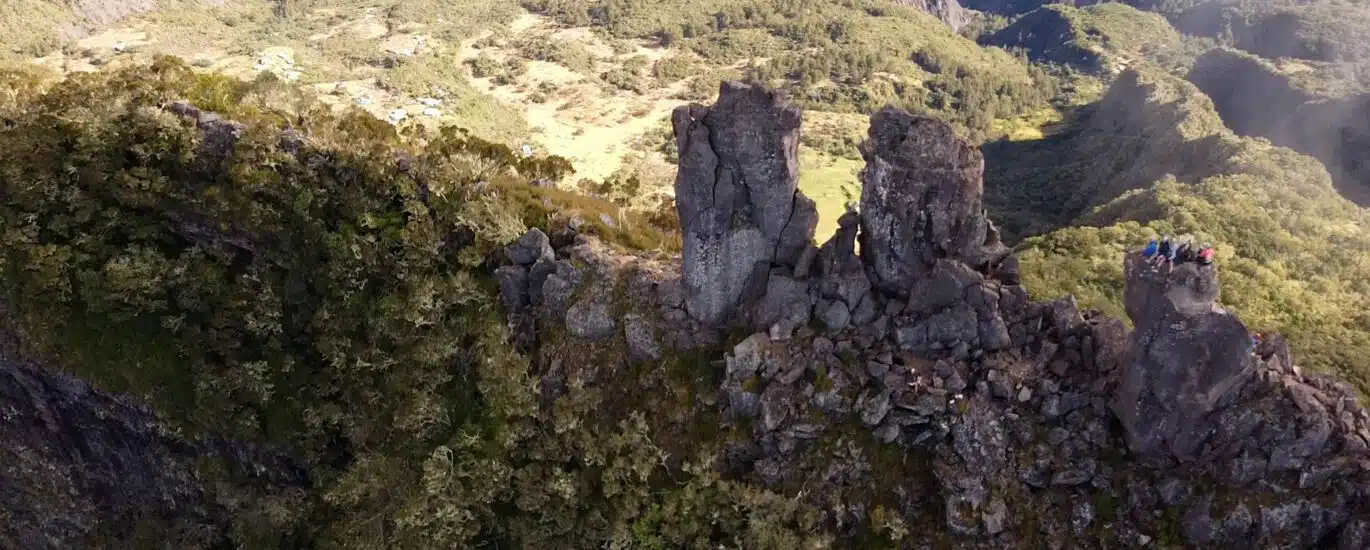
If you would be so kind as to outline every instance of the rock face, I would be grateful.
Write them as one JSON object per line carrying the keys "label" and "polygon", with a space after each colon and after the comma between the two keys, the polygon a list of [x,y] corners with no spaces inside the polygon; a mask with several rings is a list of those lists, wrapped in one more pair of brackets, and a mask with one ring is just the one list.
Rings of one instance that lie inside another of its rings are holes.
{"label": "rock face", "polygon": [[136,15],[151,11],[157,8],[157,0],[76,0],[69,4],[80,14],[95,25],[106,25]]}
{"label": "rock face", "polygon": [[247,483],[265,487],[268,494],[309,484],[302,471],[285,458],[230,441],[189,441],[171,434],[151,412],[97,391],[80,381],[48,370],[17,356],[11,334],[0,334],[0,454],[0,547],[34,549],[124,547],[116,541],[130,542],[143,519],[171,518],[182,528],[179,540],[163,539],[180,547],[209,547],[226,543],[231,513],[207,495],[206,479],[195,469],[199,461],[220,460]]}
{"label": "rock face", "polygon": [[1125,369],[1113,408],[1126,429],[1132,452],[1145,455],[1167,452],[1182,460],[1192,460],[1214,428],[1212,414],[1253,378],[1255,364],[1250,333],[1236,316],[1214,304],[1218,294],[1216,269],[1191,263],[1178,265],[1171,273],[1150,265],[1137,254],[1129,254],[1126,267],[1128,283],[1125,298],[1126,308],[1136,327],[1131,340],[1133,359]]}
{"label": "rock face", "polygon": [[[1282,338],[1272,334],[1254,351],[1243,323],[1218,305],[1218,271],[1185,266],[1161,273],[1128,256],[1125,304],[1137,330],[1094,311],[1081,311],[1072,297],[1033,303],[1017,281],[1017,265],[980,208],[982,156],[944,124],[887,108],[872,118],[860,211],[844,214],[834,237],[818,248],[805,240],[780,255],[758,245],[737,267],[699,267],[701,259],[729,259],[703,246],[680,263],[623,255],[582,234],[548,254],[536,229],[521,239],[497,273],[521,341],[561,348],[569,338],[592,349],[622,349],[624,360],[653,369],[651,361],[711,352],[719,391],[674,414],[695,423],[706,417],[748,434],[718,451],[717,468],[738,479],[779,488],[805,486],[795,498],[821,509],[839,536],[856,536],[877,519],[870,494],[896,495],[897,509],[883,504],[879,521],[945,518],[946,529],[909,530],[903,547],[1013,548],[1146,547],[1153,541],[1197,547],[1362,548],[1370,535],[1370,417],[1347,384],[1300,372]],[[781,164],[747,148],[797,133],[797,115],[786,109],[765,122],[751,115],[729,120],[719,112],[763,113],[773,97],[753,88],[728,84],[718,107],[691,107],[707,124],[677,112],[686,239],[722,243],[733,229],[784,244],[786,220],[758,218],[787,212],[739,181],[720,159],[759,159],[754,169]],[[581,381],[619,381],[605,366],[539,354],[537,367],[545,401],[558,400],[574,367]],[[701,284],[711,272],[758,280],[724,296]],[[753,334],[725,339],[723,324],[752,327]],[[732,198],[715,207],[715,182]],[[853,428],[876,447],[858,445]]]}
{"label": "rock face", "polygon": [[997,242],[986,242],[989,226],[982,207],[984,158],[979,150],[961,137],[946,123],[887,107],[872,116],[868,140],[861,148],[867,164],[861,172],[861,242],[864,258],[872,268],[878,288],[893,295],[907,295],[914,283],[925,278],[940,258],[978,266],[997,254],[1002,256],[1003,246]]}
{"label": "rock face", "polygon": [[958,32],[972,21],[972,13],[967,10],[956,0],[896,0],[896,3],[916,8],[937,18],[949,26],[954,31]]}
{"label": "rock face", "polygon": [[771,91],[737,82],[723,83],[718,102],[709,108],[696,104],[677,108],[671,117],[681,160],[674,189],[683,233],[684,281],[687,311],[698,320],[711,325],[721,324],[735,311],[748,288],[763,288],[772,264],[794,267],[813,236],[817,218],[814,203],[797,190],[800,112]]}

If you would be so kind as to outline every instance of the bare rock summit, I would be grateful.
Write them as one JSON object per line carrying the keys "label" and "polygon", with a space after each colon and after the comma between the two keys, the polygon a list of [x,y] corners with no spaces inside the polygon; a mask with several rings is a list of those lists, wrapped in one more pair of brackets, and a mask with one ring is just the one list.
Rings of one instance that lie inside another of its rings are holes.
{"label": "bare rock summit", "polygon": [[801,113],[773,91],[739,82],[724,82],[717,103],[708,107],[696,104],[677,108],[671,115],[680,159],[675,187],[677,206],[683,232],[683,282],[686,293],[686,308],[690,315],[706,324],[719,325],[727,321],[748,293],[760,295],[773,265],[794,267],[812,240],[817,219],[814,203],[798,190],[798,150]]}

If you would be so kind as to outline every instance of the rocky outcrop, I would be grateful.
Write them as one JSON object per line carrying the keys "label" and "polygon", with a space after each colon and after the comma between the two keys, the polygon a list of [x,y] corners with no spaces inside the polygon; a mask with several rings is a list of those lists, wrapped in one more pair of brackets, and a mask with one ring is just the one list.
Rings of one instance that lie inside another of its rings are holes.
{"label": "rocky outcrop", "polygon": [[[1370,528],[1365,502],[1370,481],[1370,418],[1345,384],[1300,372],[1278,334],[1254,351],[1241,321],[1218,305],[1217,269],[1181,266],[1166,274],[1129,259],[1126,303],[1137,330],[1093,311],[1081,311],[1072,297],[1034,303],[1017,283],[1016,264],[980,210],[980,153],[941,123],[887,108],[872,119],[860,211],[844,215],[832,240],[800,250],[793,264],[768,259],[764,287],[743,291],[729,321],[752,326],[753,334],[733,340],[689,314],[691,265],[623,255],[582,234],[548,252],[537,229],[508,250],[511,265],[499,268],[512,318],[533,318],[532,342],[547,349],[622,349],[627,361],[670,360],[686,350],[724,352],[713,376],[721,375],[717,393],[692,418],[711,418],[751,435],[728,443],[715,462],[729,476],[782,489],[801,487],[796,496],[827,512],[826,521],[842,536],[854,536],[876,513],[862,496],[878,489],[898,495],[897,507],[880,510],[881,522],[942,519],[946,529],[908,530],[902,544],[986,548],[1146,547],[1154,541],[1198,547],[1310,547],[1317,541],[1345,549],[1362,547]],[[538,367],[545,400],[555,401],[565,386],[570,363],[542,353]],[[681,172],[708,172],[710,155],[682,156]],[[896,471],[873,456],[892,450],[901,454]],[[709,131],[727,134],[728,119],[715,118]],[[854,428],[881,447],[861,447]],[[580,380],[617,380],[611,376],[580,374]]]}
{"label": "rocky outcrop", "polygon": [[671,116],[680,158],[675,188],[677,205],[683,234],[683,257],[687,312],[710,326],[722,324],[735,312],[746,292],[764,288],[772,265],[794,267],[813,237],[817,216],[813,202],[798,191],[798,148],[801,111],[787,104],[775,92],[741,83],[728,81],[721,86],[718,102],[709,108],[696,104],[677,108]]}
{"label": "rocky outcrop", "polygon": [[1132,360],[1125,370],[1113,407],[1126,430],[1132,451],[1144,456],[1167,452],[1182,460],[1193,460],[1214,428],[1212,415],[1251,380],[1255,366],[1250,333],[1235,315],[1217,306],[1218,288],[1216,271],[1213,267],[1202,268],[1192,263],[1178,265],[1173,272],[1165,272],[1145,262],[1139,255],[1132,254],[1127,257],[1125,305],[1136,326],[1131,339]]}
{"label": "rocky outcrop", "polygon": [[967,10],[956,0],[896,0],[895,3],[912,7],[925,12],[935,17],[951,27],[953,31],[958,32],[967,26],[973,20],[973,14]]}
{"label": "rocky outcrop", "polygon": [[[253,504],[268,495],[279,495],[293,488],[305,489],[309,483],[302,470],[286,458],[237,442],[218,440],[191,441],[174,434],[148,410],[95,390],[82,381],[46,369],[17,355],[12,334],[0,334],[0,548],[46,549],[131,547],[139,529],[167,534],[161,541],[180,548],[207,548],[227,544],[236,511],[225,506],[234,499]],[[233,481],[217,479],[201,466],[218,461]],[[210,492],[218,493],[225,501],[216,500]]]}
{"label": "rocky outcrop", "polygon": [[1333,97],[1315,93],[1296,84],[1293,76],[1282,72],[1268,62],[1240,51],[1218,48],[1199,56],[1186,78],[1212,99],[1216,110],[1226,125],[1239,135],[1265,137],[1276,145],[1293,149],[1322,161],[1341,195],[1361,205],[1370,204],[1370,145],[1370,94],[1363,94]]}
{"label": "rocky outcrop", "polygon": [[907,296],[915,282],[927,279],[939,260],[945,259],[977,267],[1001,260],[1008,252],[993,233],[982,206],[984,159],[978,148],[956,134],[950,125],[935,119],[913,116],[903,111],[888,107],[872,115],[869,138],[861,147],[867,164],[861,172],[861,242],[864,260],[871,266],[878,288],[893,295]]}

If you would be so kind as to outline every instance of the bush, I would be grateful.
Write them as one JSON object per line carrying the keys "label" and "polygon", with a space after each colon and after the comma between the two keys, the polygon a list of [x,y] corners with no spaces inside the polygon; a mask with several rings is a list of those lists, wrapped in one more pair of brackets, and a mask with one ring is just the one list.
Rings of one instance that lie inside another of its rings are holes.
{"label": "bush", "polygon": [[678,53],[657,61],[653,66],[653,77],[664,81],[673,82],[694,76],[699,66],[698,60],[688,55]]}
{"label": "bush", "polygon": [[505,71],[505,67],[502,63],[485,53],[481,53],[476,57],[465,62],[471,67],[473,76],[477,78],[488,78],[502,75]]}
{"label": "bush", "polygon": [[637,74],[624,68],[617,68],[606,72],[601,75],[601,79],[606,83],[619,89],[630,91],[642,94],[647,92],[648,88],[643,78]]}
{"label": "bush", "polygon": [[596,63],[596,58],[580,44],[563,40],[550,40],[542,38],[527,38],[517,42],[515,46],[522,55],[530,59],[560,64],[574,71],[584,74],[593,74]]}

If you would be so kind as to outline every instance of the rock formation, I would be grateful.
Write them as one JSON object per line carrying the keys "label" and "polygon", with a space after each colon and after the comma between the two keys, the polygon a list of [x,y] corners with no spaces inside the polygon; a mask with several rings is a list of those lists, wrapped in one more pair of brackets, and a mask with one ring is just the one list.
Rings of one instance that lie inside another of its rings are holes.
{"label": "rock formation", "polygon": [[966,9],[956,0],[895,0],[898,4],[910,6],[930,14],[948,25],[954,32],[958,32],[967,26],[972,21],[974,14]]}
{"label": "rock formation", "polygon": [[1126,308],[1136,327],[1131,339],[1133,360],[1125,369],[1113,409],[1126,428],[1132,452],[1145,455],[1166,451],[1183,460],[1192,460],[1214,427],[1211,415],[1253,377],[1255,364],[1250,333],[1236,316],[1214,304],[1218,294],[1216,270],[1191,263],[1180,265],[1168,273],[1145,262],[1138,254],[1127,256]]}
{"label": "rock formation", "polygon": [[878,287],[893,295],[906,296],[915,282],[926,278],[940,258],[975,266],[1002,258],[1008,250],[996,240],[987,241],[990,226],[982,208],[984,159],[978,148],[956,135],[950,125],[935,119],[914,116],[888,106],[872,116],[869,138],[862,146],[862,154],[867,163],[861,174],[861,240],[863,256],[873,269]]}
{"label": "rock formation", "polygon": [[710,108],[694,104],[677,108],[671,117],[681,159],[675,186],[678,213],[682,221],[687,312],[706,324],[720,325],[734,312],[747,289],[763,288],[772,264],[793,267],[812,238],[817,219],[814,203],[798,191],[798,149],[801,113],[771,91],[735,82],[722,84],[718,102]]}
{"label": "rock formation", "polygon": [[[837,533],[848,536],[875,513],[860,495],[894,486],[899,502],[879,513],[909,522],[940,518],[946,527],[909,530],[901,544],[987,548],[1143,547],[1153,543],[1199,547],[1363,547],[1370,538],[1370,510],[1364,509],[1370,477],[1370,417],[1346,384],[1300,372],[1278,334],[1253,351],[1242,322],[1219,306],[1217,268],[1156,271],[1131,258],[1127,265],[1127,310],[1137,328],[1131,334],[1122,321],[1079,309],[1072,297],[1033,303],[1017,283],[1015,258],[1001,245],[980,207],[982,157],[942,123],[887,108],[872,119],[860,211],[844,215],[833,238],[819,248],[796,246],[794,255],[756,253],[740,265],[765,273],[763,286],[742,286],[711,319],[696,319],[707,274],[729,271],[702,263],[700,250],[680,264],[622,255],[582,234],[548,252],[536,229],[518,243],[500,277],[512,317],[534,318],[534,343],[565,346],[564,334],[598,348],[621,345],[628,360],[645,361],[696,351],[726,350],[717,397],[695,407],[715,407],[725,426],[745,426],[751,437],[729,443],[716,466],[728,475],[776,487],[805,487],[798,495],[824,510]],[[754,233],[788,224],[754,217],[768,202],[720,168],[718,159],[759,158],[755,152],[725,150],[758,142],[717,136],[778,136],[767,122],[794,136],[799,116],[785,107],[773,121],[722,118],[721,112],[759,112],[743,105],[773,105],[771,96],[751,87],[727,85],[717,107],[705,110],[707,125],[676,113],[683,159],[677,191],[689,205],[679,208],[688,239],[701,243],[729,227]],[[851,425],[921,467],[877,472],[876,449],[856,445]],[[537,366],[545,400],[556,400],[566,383],[568,363],[544,355]],[[732,196],[728,226],[700,205],[717,196]],[[753,334],[728,341],[713,325],[750,324]],[[713,193],[718,181],[734,191]]]}

